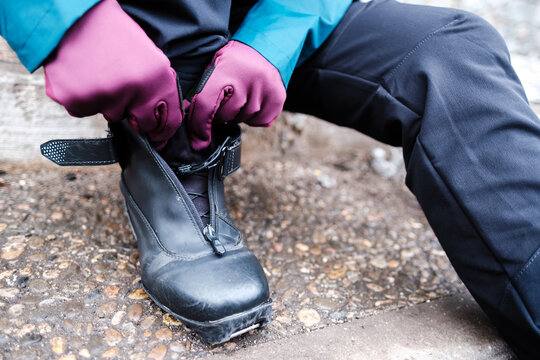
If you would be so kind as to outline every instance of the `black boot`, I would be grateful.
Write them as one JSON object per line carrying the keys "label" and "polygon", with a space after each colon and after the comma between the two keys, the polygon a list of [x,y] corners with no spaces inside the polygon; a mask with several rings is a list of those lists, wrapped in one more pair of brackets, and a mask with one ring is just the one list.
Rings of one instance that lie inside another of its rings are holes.
{"label": "black boot", "polygon": [[[52,141],[42,145],[42,152],[45,156],[62,165],[74,165],[91,162],[110,163],[108,157],[118,157],[122,168],[121,187],[131,225],[139,247],[143,287],[156,304],[176,317],[210,343],[221,343],[270,321],[271,305],[266,277],[257,259],[244,245],[241,234],[233,224],[226,209],[223,191],[223,179],[240,166],[240,129],[238,125],[223,126],[216,133],[215,149],[200,163],[178,164],[172,169],[143,137],[134,132],[124,121],[112,127],[115,155],[101,143],[88,142],[85,147],[78,142]],[[191,189],[189,195],[182,183],[199,186],[203,178],[207,189]],[[194,205],[201,199],[207,204],[208,209]],[[94,151],[88,151],[88,146],[94,147]]]}

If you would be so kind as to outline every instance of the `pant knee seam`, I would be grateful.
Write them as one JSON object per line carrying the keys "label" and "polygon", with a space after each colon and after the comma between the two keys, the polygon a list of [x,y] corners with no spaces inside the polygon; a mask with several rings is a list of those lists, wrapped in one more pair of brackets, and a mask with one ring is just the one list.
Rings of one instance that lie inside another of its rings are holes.
{"label": "pant knee seam", "polygon": [[516,291],[519,295],[519,290],[517,290],[515,284],[524,273],[534,262],[540,255],[540,247],[539,247],[528,260],[526,263],[517,274],[510,278],[509,279],[506,286],[505,291],[498,305],[499,308],[510,291],[511,287],[512,288],[516,289]]}
{"label": "pant knee seam", "polygon": [[[505,300],[509,295],[511,290],[513,289],[519,298],[522,305],[525,309],[528,317],[530,317],[531,321],[537,326],[530,310],[525,302],[521,293],[515,284],[515,277],[507,280],[507,283],[505,287],[505,290],[499,301],[497,305],[497,309],[501,309],[502,306]],[[536,254],[528,263],[527,267],[540,253],[540,248]]]}
{"label": "pant knee seam", "polygon": [[540,256],[540,246],[533,254],[522,268],[512,279],[513,281],[517,281],[523,274],[534,262],[537,257]]}
{"label": "pant knee seam", "polygon": [[457,18],[439,28],[428,35],[423,39],[412,49],[408,52],[396,66],[387,73],[387,75],[383,76],[384,82],[390,79],[405,62],[427,42],[437,34],[441,32],[448,27],[462,20],[460,19],[461,18]]}

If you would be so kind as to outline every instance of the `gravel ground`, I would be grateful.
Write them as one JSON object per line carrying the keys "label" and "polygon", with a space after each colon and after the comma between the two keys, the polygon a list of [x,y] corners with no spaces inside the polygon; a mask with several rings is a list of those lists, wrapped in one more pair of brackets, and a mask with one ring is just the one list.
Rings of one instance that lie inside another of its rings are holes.
{"label": "gravel ground", "polygon": [[386,180],[372,170],[370,147],[354,151],[344,150],[337,155],[306,154],[245,161],[241,170],[228,179],[227,190],[230,211],[237,224],[244,232],[247,243],[261,261],[269,280],[274,302],[273,320],[264,330],[258,330],[220,346],[209,346],[154,304],[141,289],[136,244],[128,225],[118,184],[119,169],[115,166],[91,168],[24,167],[0,163],[0,359],[60,358],[64,359],[87,358],[192,358],[213,353],[226,353],[263,342],[326,327],[378,312],[408,306],[462,291],[463,287],[423,216],[414,198],[403,185],[403,170]]}

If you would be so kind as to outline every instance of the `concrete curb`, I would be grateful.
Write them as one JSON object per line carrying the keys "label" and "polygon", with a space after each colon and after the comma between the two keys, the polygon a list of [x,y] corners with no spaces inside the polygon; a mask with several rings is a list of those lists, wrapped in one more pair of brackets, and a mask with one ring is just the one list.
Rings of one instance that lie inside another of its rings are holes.
{"label": "concrete curb", "polygon": [[215,355],[208,358],[217,359],[328,359],[426,360],[431,359],[445,360],[449,359],[500,360],[515,359],[515,356],[498,334],[482,311],[469,294],[459,294],[395,311],[382,313],[348,323],[329,327],[321,330],[275,341],[244,349],[228,355]]}

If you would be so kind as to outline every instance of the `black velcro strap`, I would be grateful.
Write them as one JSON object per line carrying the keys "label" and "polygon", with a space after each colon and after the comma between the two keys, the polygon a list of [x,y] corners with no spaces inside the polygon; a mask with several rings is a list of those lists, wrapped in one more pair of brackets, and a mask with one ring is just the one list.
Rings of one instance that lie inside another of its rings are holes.
{"label": "black velcro strap", "polygon": [[225,140],[206,161],[198,164],[193,164],[183,165],[172,170],[179,176],[184,176],[213,168],[217,168],[219,180],[222,180],[240,167],[241,163],[241,138],[240,133],[235,137],[228,136]]}
{"label": "black velcro strap", "polygon": [[239,169],[241,164],[241,142],[239,138],[233,142],[233,144],[225,148],[222,160],[220,165],[219,176],[222,181],[226,176],[227,176]]}
{"label": "black velcro strap", "polygon": [[115,164],[118,160],[113,144],[113,137],[97,139],[66,139],[52,140],[42,144],[40,147],[42,155],[60,166],[85,166]]}

